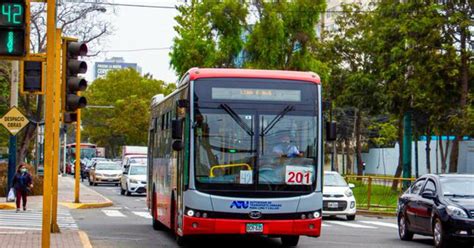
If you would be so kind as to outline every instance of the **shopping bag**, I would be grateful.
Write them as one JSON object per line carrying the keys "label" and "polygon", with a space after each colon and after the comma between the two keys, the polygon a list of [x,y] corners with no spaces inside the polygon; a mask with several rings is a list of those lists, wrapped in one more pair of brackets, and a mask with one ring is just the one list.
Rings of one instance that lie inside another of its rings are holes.
{"label": "shopping bag", "polygon": [[14,188],[11,188],[8,194],[7,200],[8,202],[12,202],[15,201],[15,192]]}

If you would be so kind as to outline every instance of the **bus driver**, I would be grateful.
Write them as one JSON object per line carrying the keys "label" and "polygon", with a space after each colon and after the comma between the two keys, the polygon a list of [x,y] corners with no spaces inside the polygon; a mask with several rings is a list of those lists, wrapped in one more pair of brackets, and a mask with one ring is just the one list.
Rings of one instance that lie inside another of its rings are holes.
{"label": "bus driver", "polygon": [[287,157],[289,158],[300,157],[302,154],[294,144],[291,144],[290,136],[287,134],[282,134],[280,137],[280,141],[273,149],[273,153],[281,157]]}

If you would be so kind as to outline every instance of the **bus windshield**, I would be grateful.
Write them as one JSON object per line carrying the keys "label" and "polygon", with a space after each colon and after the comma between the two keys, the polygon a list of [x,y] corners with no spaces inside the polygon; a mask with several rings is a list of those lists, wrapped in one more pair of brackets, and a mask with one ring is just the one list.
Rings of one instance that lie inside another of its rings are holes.
{"label": "bus windshield", "polygon": [[[226,91],[222,90],[216,91],[211,82],[209,89],[211,101],[206,101],[206,93],[202,88],[197,91],[202,102],[195,107],[194,124],[195,178],[198,188],[213,190],[248,190],[277,191],[308,191],[314,189],[316,176],[316,161],[317,131],[318,121],[316,107],[315,94],[312,102],[304,102],[303,99],[311,99],[306,94],[313,94],[317,92],[316,86],[308,84],[298,84],[303,87],[299,90],[294,83],[287,88],[293,91],[291,98],[287,96],[281,96],[279,91],[275,92],[271,89],[256,89],[256,84],[243,88],[232,88],[228,92],[240,93],[244,96],[226,95]],[[272,94],[276,94],[277,98],[267,98]],[[249,94],[259,94],[264,96],[249,96]],[[201,84],[205,89],[207,84]],[[306,87],[309,93],[304,93]]]}

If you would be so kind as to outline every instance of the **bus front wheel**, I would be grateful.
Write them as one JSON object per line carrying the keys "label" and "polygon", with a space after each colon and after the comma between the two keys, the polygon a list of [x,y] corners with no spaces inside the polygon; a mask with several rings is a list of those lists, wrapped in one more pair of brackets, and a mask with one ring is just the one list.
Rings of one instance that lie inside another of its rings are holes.
{"label": "bus front wheel", "polygon": [[294,247],[298,245],[299,240],[299,236],[297,235],[290,235],[286,236],[282,236],[281,239],[281,240],[283,247]]}

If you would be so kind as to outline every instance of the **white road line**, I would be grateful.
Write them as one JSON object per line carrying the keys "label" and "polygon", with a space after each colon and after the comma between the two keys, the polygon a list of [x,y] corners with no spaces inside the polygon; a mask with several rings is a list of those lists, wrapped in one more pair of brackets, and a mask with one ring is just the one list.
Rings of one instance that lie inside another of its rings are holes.
{"label": "white road line", "polygon": [[378,226],[388,227],[396,229],[398,229],[398,225],[397,224],[381,222],[377,221],[357,221],[365,224],[379,225]]}
{"label": "white road line", "polygon": [[357,224],[352,223],[337,221],[326,221],[327,223],[332,224],[343,226],[357,228],[374,229],[376,229],[377,228],[372,226],[368,226]]}
{"label": "white road line", "polygon": [[152,218],[150,214],[147,212],[139,212],[133,211],[134,214],[141,217],[145,218],[150,219]]}
{"label": "white road line", "polygon": [[102,210],[103,213],[110,217],[127,217],[119,211],[117,210]]}
{"label": "white road line", "polygon": [[331,227],[331,225],[325,224],[323,222],[322,227]]}

